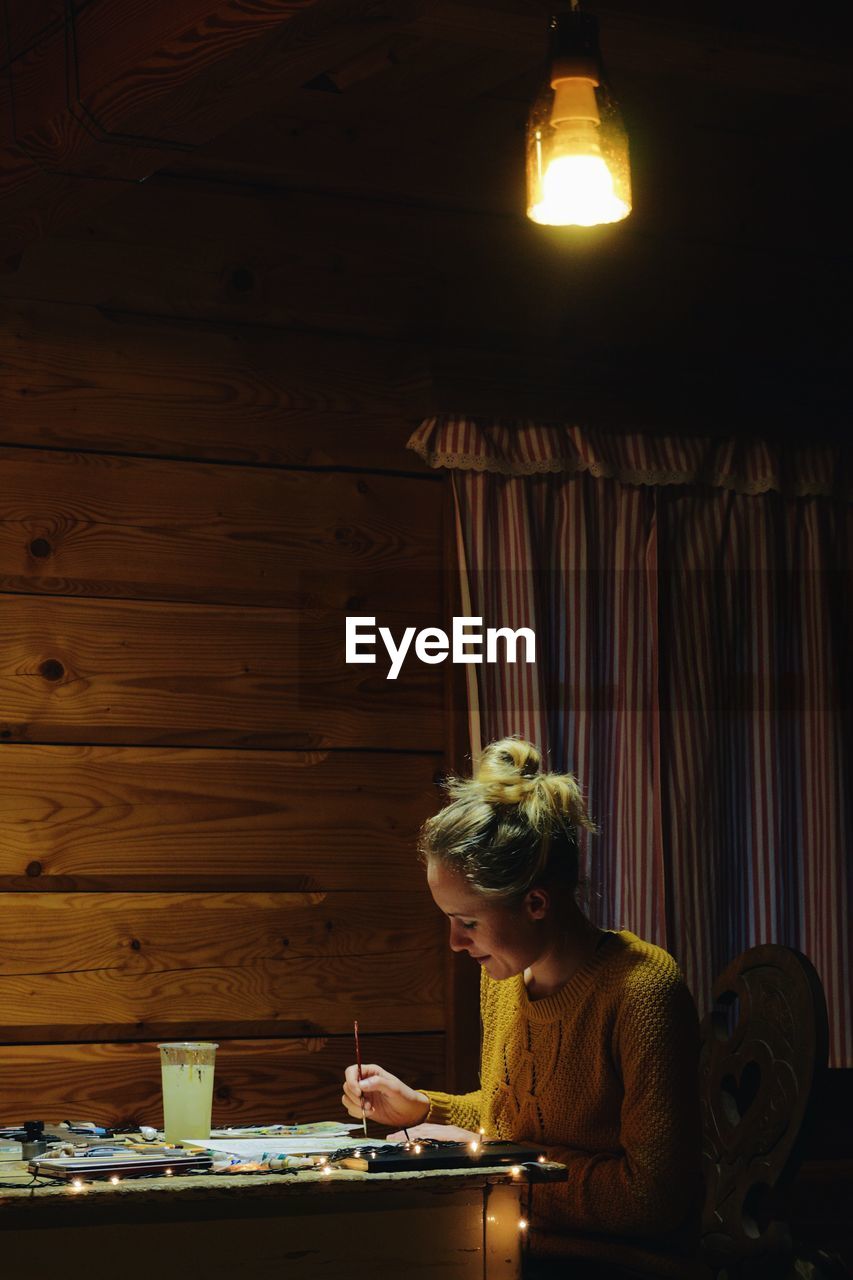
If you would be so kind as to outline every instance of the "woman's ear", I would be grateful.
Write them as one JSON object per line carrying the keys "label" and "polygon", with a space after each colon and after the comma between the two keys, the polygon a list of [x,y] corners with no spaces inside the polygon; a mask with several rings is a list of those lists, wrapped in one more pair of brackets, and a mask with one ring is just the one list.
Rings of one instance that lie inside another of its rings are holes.
{"label": "woman's ear", "polygon": [[547,915],[550,905],[550,897],[547,891],[541,888],[533,888],[525,895],[524,905],[531,919],[542,919]]}

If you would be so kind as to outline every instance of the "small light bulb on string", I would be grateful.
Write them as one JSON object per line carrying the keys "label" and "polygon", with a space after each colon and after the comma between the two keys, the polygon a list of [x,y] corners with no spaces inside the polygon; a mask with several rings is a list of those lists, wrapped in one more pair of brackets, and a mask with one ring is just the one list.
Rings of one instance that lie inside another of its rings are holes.
{"label": "small light bulb on string", "polygon": [[414,1148],[415,1155],[416,1154],[421,1154],[422,1150],[422,1146],[420,1144],[416,1144]]}
{"label": "small light bulb on string", "polygon": [[519,1220],[518,1226],[520,1231],[523,1232],[527,1229],[528,1225],[528,1221],[523,1218]]}
{"label": "small light bulb on string", "polygon": [[120,1181],[119,1175],[113,1174],[109,1180],[112,1185],[118,1185]]}
{"label": "small light bulb on string", "polygon": [[472,1153],[476,1153],[479,1149],[479,1144],[476,1140],[472,1140],[469,1145]]}
{"label": "small light bulb on string", "polygon": [[71,1186],[72,1190],[78,1192],[82,1190],[84,1185],[82,1180],[78,1178],[74,1178],[71,1182]]}
{"label": "small light bulb on string", "polygon": [[546,1162],[546,1156],[544,1155],[539,1155],[538,1159],[538,1163],[543,1164]]}
{"label": "small light bulb on string", "polygon": [[520,1166],[516,1165],[512,1166],[510,1171],[513,1177],[518,1177],[521,1172]]}
{"label": "small light bulb on string", "polygon": [[165,1176],[169,1176],[169,1177],[173,1176],[173,1171],[171,1167],[165,1169],[164,1174],[165,1172]]}

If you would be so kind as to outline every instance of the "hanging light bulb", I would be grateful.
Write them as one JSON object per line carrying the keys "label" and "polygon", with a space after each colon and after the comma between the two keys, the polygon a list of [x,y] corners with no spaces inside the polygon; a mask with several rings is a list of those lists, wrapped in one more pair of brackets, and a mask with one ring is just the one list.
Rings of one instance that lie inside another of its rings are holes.
{"label": "hanging light bulb", "polygon": [[598,42],[597,20],[591,14],[574,9],[551,18],[550,72],[531,108],[527,132],[528,217],[541,224],[590,226],[622,220],[631,210],[630,176],[627,139],[619,112],[604,81]]}

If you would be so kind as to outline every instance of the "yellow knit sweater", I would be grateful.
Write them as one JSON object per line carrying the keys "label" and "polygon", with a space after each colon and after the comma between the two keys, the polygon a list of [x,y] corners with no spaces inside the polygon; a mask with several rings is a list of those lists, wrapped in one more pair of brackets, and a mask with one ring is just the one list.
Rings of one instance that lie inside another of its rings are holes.
{"label": "yellow knit sweater", "polygon": [[644,1258],[691,1251],[701,1197],[699,1108],[697,1080],[698,1028],[694,1004],[671,955],[625,931],[604,933],[592,958],[555,995],[530,1001],[522,975],[498,982],[481,973],[482,1056],[481,1089],[461,1096],[427,1091],[431,1104],[429,1122],[456,1125],[502,1139],[526,1140],[546,1147],[550,1158],[568,1166],[568,1183],[535,1186],[532,1200],[530,1249],[533,1256],[593,1255],[642,1266]]}

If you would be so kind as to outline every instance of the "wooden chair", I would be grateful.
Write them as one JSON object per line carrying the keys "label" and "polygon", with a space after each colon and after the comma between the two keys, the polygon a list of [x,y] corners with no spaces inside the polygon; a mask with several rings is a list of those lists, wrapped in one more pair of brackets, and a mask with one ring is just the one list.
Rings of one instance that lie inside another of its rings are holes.
{"label": "wooden chair", "polygon": [[702,1221],[701,1257],[717,1280],[746,1280],[784,1276],[791,1258],[791,1237],[785,1224],[772,1216],[773,1193],[797,1171],[810,1099],[826,1068],[828,1044],[827,1010],[821,982],[811,963],[798,951],[779,945],[763,945],[745,951],[716,979],[712,1012],[703,1020],[700,1077],[703,1118],[703,1161],[706,1195]]}

